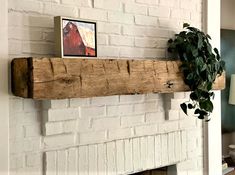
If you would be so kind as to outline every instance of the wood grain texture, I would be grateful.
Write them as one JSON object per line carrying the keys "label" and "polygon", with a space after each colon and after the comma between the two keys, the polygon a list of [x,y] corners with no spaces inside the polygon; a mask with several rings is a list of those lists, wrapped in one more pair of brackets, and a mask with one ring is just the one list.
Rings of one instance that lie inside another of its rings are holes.
{"label": "wood grain texture", "polygon": [[[179,69],[180,61],[145,60],[104,59],[93,59],[89,58],[85,59],[73,59],[51,58],[17,58],[12,61],[12,90],[14,95],[27,98],[42,99],[58,99],[84,97],[90,97],[116,95],[131,94],[156,93],[167,93],[185,91],[189,90],[188,86],[184,84],[183,76]],[[223,89],[225,86],[225,80],[224,75],[217,79],[212,89]]]}

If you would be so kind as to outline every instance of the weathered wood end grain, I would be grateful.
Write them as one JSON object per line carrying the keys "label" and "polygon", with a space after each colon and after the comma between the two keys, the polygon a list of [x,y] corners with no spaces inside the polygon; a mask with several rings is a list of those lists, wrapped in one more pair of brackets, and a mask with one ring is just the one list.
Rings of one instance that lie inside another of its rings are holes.
{"label": "weathered wood end grain", "polygon": [[[13,76],[13,81],[22,81],[22,85],[15,86],[12,90],[15,95],[25,97],[37,99],[61,99],[65,98],[88,97],[105,96],[112,95],[131,94],[156,93],[165,93],[185,91],[189,90],[188,86],[184,84],[183,76],[179,69],[180,61],[144,60],[135,60],[113,59],[73,59],[51,58],[23,58],[28,64],[27,71],[16,70],[19,72],[15,80]],[[225,80],[224,75],[217,79],[213,87],[215,89],[223,89],[225,86]],[[14,59],[14,69],[18,69],[17,64],[21,65],[22,59]],[[24,86],[28,93],[19,91],[18,88]],[[22,78],[20,74],[24,77],[31,77],[29,78]],[[28,87],[24,85],[28,83]],[[26,71],[28,75],[26,76]]]}
{"label": "weathered wood end grain", "polygon": [[24,58],[16,58],[18,59],[13,59],[11,63],[11,83],[12,91],[14,95],[22,97],[27,98],[29,97],[28,90],[30,89],[28,88],[29,78],[28,59]]}

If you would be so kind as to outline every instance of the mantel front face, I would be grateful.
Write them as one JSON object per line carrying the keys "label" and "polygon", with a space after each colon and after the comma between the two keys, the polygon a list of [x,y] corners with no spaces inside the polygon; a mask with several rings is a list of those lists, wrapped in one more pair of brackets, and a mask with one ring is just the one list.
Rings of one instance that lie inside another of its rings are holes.
{"label": "mantel front face", "polygon": [[[90,97],[115,95],[132,94],[155,93],[166,93],[188,91],[189,89],[184,83],[182,74],[179,69],[180,61],[144,60],[105,59],[73,59],[51,58],[17,58],[12,61],[12,90],[14,95],[26,98],[41,99],[62,99],[67,98]],[[217,78],[213,88],[217,90],[225,88],[225,75]]]}

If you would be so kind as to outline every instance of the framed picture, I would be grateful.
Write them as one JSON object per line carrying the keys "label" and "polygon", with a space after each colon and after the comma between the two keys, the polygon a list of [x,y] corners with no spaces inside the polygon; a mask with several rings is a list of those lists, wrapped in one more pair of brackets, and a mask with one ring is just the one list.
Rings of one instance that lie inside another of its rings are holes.
{"label": "framed picture", "polygon": [[96,57],[97,55],[97,45],[96,28],[96,24],[95,22],[85,21],[69,18],[58,16],[54,18],[55,30],[55,55],[63,58],[74,57]]}

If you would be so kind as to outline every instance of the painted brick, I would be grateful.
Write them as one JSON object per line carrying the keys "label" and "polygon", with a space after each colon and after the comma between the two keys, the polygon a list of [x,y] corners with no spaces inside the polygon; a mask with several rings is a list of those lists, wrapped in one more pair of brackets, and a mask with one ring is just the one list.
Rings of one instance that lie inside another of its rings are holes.
{"label": "painted brick", "polygon": [[182,109],[180,107],[180,105],[186,101],[185,99],[171,99],[171,105],[170,103],[171,109],[176,110]]}
{"label": "painted brick", "polygon": [[197,7],[197,3],[195,1],[191,0],[180,0],[180,8],[190,10],[195,10]]}
{"label": "painted brick", "polygon": [[12,9],[19,11],[25,12],[23,11],[31,12],[42,13],[43,9],[43,3],[39,1],[34,2],[36,1],[24,0],[9,0],[9,8]]}
{"label": "painted brick", "polygon": [[189,116],[184,119],[180,121],[179,125],[180,129],[183,129],[196,128],[196,122],[197,118],[192,116]]}
{"label": "painted brick", "polygon": [[8,30],[9,39],[25,40],[27,41],[31,40],[32,41],[39,41],[43,39],[42,35],[42,31],[37,29],[36,30],[34,29],[22,29],[21,27],[11,26],[13,27],[9,27]]}
{"label": "painted brick", "polygon": [[97,143],[104,142],[106,139],[106,132],[104,131],[96,131],[98,132],[93,132],[81,133],[79,134],[80,140],[80,144],[86,144]]}
{"label": "painted brick", "polygon": [[39,124],[38,121],[40,121],[41,116],[41,112],[30,112],[28,113],[23,113],[21,120],[21,122],[25,125],[36,124],[34,123]]}
{"label": "painted brick", "polygon": [[152,125],[148,125],[136,126],[135,129],[135,134],[138,136],[144,136],[156,134],[158,130],[158,125],[154,124],[150,124]]}
{"label": "painted brick", "polygon": [[89,107],[82,107],[80,108],[81,118],[94,117],[104,116],[105,114],[105,106],[93,106]]}
{"label": "painted brick", "polygon": [[142,5],[135,4],[133,3],[134,4],[130,3],[126,3],[124,7],[124,11],[127,13],[139,14],[143,15],[147,15],[147,7]]}
{"label": "painted brick", "polygon": [[127,105],[111,106],[107,106],[107,115],[110,116],[125,115],[132,114],[133,112],[133,105],[132,105],[127,104]]}
{"label": "painted brick", "polygon": [[165,113],[163,112],[155,112],[151,113],[146,113],[145,115],[145,119],[146,123],[150,123],[163,122],[165,119]]}
{"label": "painted brick", "polygon": [[166,122],[159,124],[159,132],[162,133],[175,131],[179,130],[179,121],[166,121]]}
{"label": "painted brick", "polygon": [[88,98],[72,98],[74,99],[70,99],[69,102],[69,106],[72,107],[87,106],[90,104],[90,99]]}
{"label": "painted brick", "polygon": [[103,34],[99,34],[97,37],[97,44],[100,45],[108,45],[108,35]]}
{"label": "painted brick", "polygon": [[161,95],[158,93],[150,93],[146,94],[146,98],[145,96],[146,100],[152,100],[161,99]]}
{"label": "painted brick", "polygon": [[25,133],[24,137],[34,137],[42,135],[41,134],[41,128],[39,124],[35,125],[28,125],[24,126],[24,135]]}
{"label": "painted brick", "polygon": [[[164,28],[175,29],[175,32],[173,33],[177,33],[176,30],[179,30],[179,32],[182,28],[182,26],[179,20],[175,19],[170,19],[160,18],[159,21],[159,27]],[[168,36],[171,37],[173,36]]]}
{"label": "painted brick", "polygon": [[175,143],[174,138],[175,140],[175,136],[174,132],[172,132],[168,134],[168,142],[167,140],[168,144],[168,151],[169,163],[174,162],[176,162],[175,153]]}
{"label": "painted brick", "polygon": [[68,106],[68,99],[63,99],[65,100],[46,100],[42,102],[42,106],[44,109],[48,109],[52,108],[54,109],[63,108],[67,108]]}
{"label": "painted brick", "polygon": [[141,15],[135,15],[135,23],[138,25],[152,26],[156,26],[158,25],[158,21],[156,17],[145,16]]}
{"label": "painted brick", "polygon": [[114,0],[94,0],[94,7],[97,8],[109,10],[114,11],[121,11],[122,9],[122,5],[120,1]]}
{"label": "painted brick", "polygon": [[22,53],[26,53],[41,54],[53,54],[54,45],[50,43],[36,43],[30,42],[26,42],[22,44]]}
{"label": "painted brick", "polygon": [[98,157],[97,150],[97,145],[89,145],[88,148],[88,160],[89,166],[88,164],[89,170],[88,169],[89,173],[90,174],[97,174],[98,169],[97,164]]}
{"label": "painted brick", "polygon": [[168,164],[169,161],[168,156],[168,145],[169,147],[168,142],[168,134],[162,134],[161,137],[161,144],[160,142],[161,146],[161,161],[162,165],[164,165]]}
{"label": "painted brick", "polygon": [[66,168],[67,156],[67,151],[63,150],[59,150],[61,151],[57,151],[57,169],[58,175],[64,175],[66,174],[66,170],[67,166]]}
{"label": "painted brick", "polygon": [[44,134],[47,135],[52,135],[59,134],[63,133],[63,123],[61,122],[47,122],[46,124],[45,122]]}
{"label": "painted brick", "polygon": [[[43,41],[54,42],[55,38],[54,35],[54,31],[49,31],[51,30],[42,32],[42,39]],[[36,37],[34,34],[34,39]],[[41,35],[37,36],[40,37],[40,36]]]}
{"label": "painted brick", "polygon": [[179,114],[179,110],[169,110],[167,113],[167,120],[178,120],[180,118]]}
{"label": "painted brick", "polygon": [[24,164],[25,164],[24,157],[23,155],[11,155],[10,158],[10,168],[13,169],[18,169],[23,168]]}
{"label": "painted brick", "polygon": [[177,92],[173,93],[173,98],[176,99],[182,99],[186,98],[186,94],[183,92]]}
{"label": "painted brick", "polygon": [[120,140],[116,141],[116,157],[117,155],[116,159],[117,158],[116,160],[117,174],[124,174],[125,170],[125,164],[124,149],[124,142],[123,140]]}
{"label": "painted brick", "polygon": [[11,127],[10,128],[11,132],[9,134],[9,138],[12,139],[16,140],[19,139],[23,139],[25,136],[25,130],[23,126],[19,125]]}
{"label": "painted brick", "polygon": [[108,174],[116,174],[117,170],[116,159],[117,154],[116,156],[116,146],[115,142],[108,142],[107,145],[107,170]]}
{"label": "painted brick", "polygon": [[24,139],[23,146],[23,151],[26,152],[34,152],[38,151],[41,147],[41,141],[39,136],[38,138],[34,138]]}
{"label": "painted brick", "polygon": [[48,136],[44,137],[43,141],[44,147],[45,148],[51,148],[67,146],[72,146],[74,143],[74,135],[70,134],[62,134],[64,135]]}
{"label": "painted brick", "polygon": [[128,24],[132,24],[134,23],[134,19],[133,15],[121,13],[122,12],[109,12],[108,15],[108,21],[117,23]]}
{"label": "painted brick", "polygon": [[86,19],[101,21],[107,21],[107,12],[102,10],[97,9],[85,8],[80,8],[80,17]]}
{"label": "painted brick", "polygon": [[23,16],[20,12],[16,12],[12,11],[10,12],[8,12],[8,26],[10,27],[21,26],[23,23]]}
{"label": "painted brick", "polygon": [[145,47],[152,48],[156,48],[157,46],[157,40],[156,39],[144,38],[135,38],[135,45],[136,47],[140,47],[147,48]]}
{"label": "painted brick", "polygon": [[161,6],[174,7],[175,8],[179,7],[179,0],[159,0],[159,5]]}
{"label": "painted brick", "polygon": [[10,140],[10,142],[9,146],[10,144],[9,148],[11,156],[13,154],[15,154],[23,152],[24,148],[23,145],[24,147],[22,140]]}
{"label": "painted brick", "polygon": [[36,27],[43,27],[41,26],[51,28],[54,26],[53,17],[37,16],[24,15],[22,21],[23,19],[23,25],[27,26]]}
{"label": "painted brick", "polygon": [[172,9],[171,12],[171,18],[182,19],[190,19],[190,12],[185,10],[179,9]]}
{"label": "painted brick", "polygon": [[134,135],[134,133],[133,128],[123,128],[121,129],[110,129],[108,132],[108,138],[109,140],[113,140],[120,139],[129,138]]}
{"label": "painted brick", "polygon": [[97,146],[98,160],[98,164],[97,162],[98,166],[98,175],[106,175],[107,163],[106,148],[106,144],[98,144]]}
{"label": "painted brick", "polygon": [[119,100],[119,96],[107,96],[105,97],[97,97],[91,98],[91,104],[94,105],[111,105],[118,104]]}
{"label": "painted brick", "polygon": [[120,24],[108,23],[98,21],[97,24],[97,30],[99,33],[112,34],[121,34],[121,26]]}
{"label": "painted brick", "polygon": [[186,155],[187,151],[187,138],[186,131],[182,131],[181,134],[181,149],[182,147],[181,151],[182,149],[181,156],[182,160],[185,159],[186,159],[187,153]]}
{"label": "painted brick", "polygon": [[76,148],[70,148],[68,151],[67,156],[68,158],[67,159],[69,163],[67,165],[67,169],[68,175],[76,175],[78,171],[78,149]]}
{"label": "painted brick", "polygon": [[147,169],[147,159],[148,161],[147,152],[147,137],[141,137],[140,140],[140,150],[141,164],[141,168],[143,169]]}
{"label": "painted brick", "polygon": [[66,110],[62,109],[50,109],[48,110],[47,119],[49,121],[61,121],[66,120],[75,119],[79,117],[79,109],[77,108],[67,108]]}
{"label": "painted brick", "polygon": [[153,112],[155,112],[157,111],[157,106],[156,102],[145,102],[147,103],[143,103],[135,104],[134,107],[134,112],[137,113]]}
{"label": "painted brick", "polygon": [[120,98],[120,103],[124,103],[137,102],[143,102],[145,97],[143,96],[145,95],[121,95]]}
{"label": "painted brick", "polygon": [[80,146],[78,149],[78,172],[79,174],[88,175],[89,169],[89,164],[88,159],[89,161],[88,154],[88,146]]}
{"label": "painted brick", "polygon": [[20,98],[10,98],[10,110],[14,112],[19,112],[23,111],[23,100]]}
{"label": "painted brick", "polygon": [[149,169],[153,169],[155,166],[155,149],[154,136],[148,136],[147,139],[147,157],[146,168]]}
{"label": "painted brick", "polygon": [[15,54],[18,55],[22,54],[22,42],[20,41],[13,41],[9,40],[9,50],[8,48],[9,52],[10,56],[11,55]]}
{"label": "painted brick", "polygon": [[149,11],[149,16],[155,16],[159,17],[168,18],[170,17],[170,8],[166,7],[153,7],[155,8],[150,7],[148,13]]}
{"label": "painted brick", "polygon": [[36,100],[28,99],[24,99],[23,104],[23,108],[25,112],[30,112],[39,111],[41,107],[41,105],[40,101]]}
{"label": "painted brick", "polygon": [[133,141],[133,161],[134,159],[133,164],[133,169],[137,171],[141,169],[141,153],[139,152],[141,152],[140,148],[141,150],[140,145],[140,139],[138,138],[134,138]]}
{"label": "painted brick", "polygon": [[157,5],[158,4],[158,0],[136,0],[137,3],[151,5]]}
{"label": "painted brick", "polygon": [[109,41],[110,45],[123,46],[134,46],[134,38],[130,37],[121,36],[117,35],[113,35],[109,37]]}
{"label": "painted brick", "polygon": [[74,17],[78,17],[78,9],[76,7],[72,6],[68,6],[55,4],[49,3],[44,3],[44,7],[43,12],[45,14],[47,14],[55,16],[65,16]]}
{"label": "painted brick", "polygon": [[137,115],[135,116],[129,116],[121,117],[121,126],[123,127],[127,127],[143,124],[144,122],[144,115]]}
{"label": "painted brick", "polygon": [[67,4],[74,5],[80,7],[92,7],[92,2],[89,0],[78,0],[80,1],[74,0],[61,0],[62,5],[63,4]]}
{"label": "painted brick", "polygon": [[119,47],[109,46],[103,46],[99,45],[97,49],[98,51],[97,55],[101,57],[107,57],[108,54],[108,57],[118,57],[119,55]]}
{"label": "painted brick", "polygon": [[92,122],[92,128],[95,130],[99,130],[112,129],[119,128],[120,126],[120,118],[118,117],[105,117],[107,118],[94,119]]}
{"label": "painted brick", "polygon": [[127,139],[125,140],[124,141],[124,148],[125,164],[125,170],[126,172],[130,172],[133,171],[133,161],[134,163],[133,158],[133,154],[132,139]]}
{"label": "painted brick", "polygon": [[161,58],[165,57],[166,51],[163,49],[149,49],[151,48],[142,49],[138,48],[124,47],[125,48],[121,48],[120,52],[120,56],[123,57],[129,57],[142,58],[140,57],[145,58],[152,58],[157,57]]}
{"label": "painted brick", "polygon": [[54,151],[50,151],[52,152],[46,152],[45,155],[45,163],[46,167],[44,168],[46,168],[45,172],[47,172],[44,174],[49,175],[54,175],[58,174],[56,172],[56,155]]}
{"label": "painted brick", "polygon": [[78,121],[77,127],[78,128],[76,128],[78,132],[86,132],[90,131],[91,127],[91,119],[87,118],[83,118],[85,119],[78,119],[77,123]]}
{"label": "painted brick", "polygon": [[152,27],[133,26],[128,26],[124,25],[123,28],[123,34],[126,35],[135,36],[139,36],[156,37],[162,37],[169,38],[169,31],[167,30],[154,28]]}
{"label": "painted brick", "polygon": [[179,150],[181,150],[181,136],[180,132],[175,132],[174,140],[175,146],[174,144],[175,150],[174,149],[175,153],[175,157],[176,161],[182,160],[181,159],[181,155],[180,151],[176,151]]}
{"label": "painted brick", "polygon": [[77,120],[71,120],[63,122],[63,132],[66,133],[76,132],[77,128]]}

